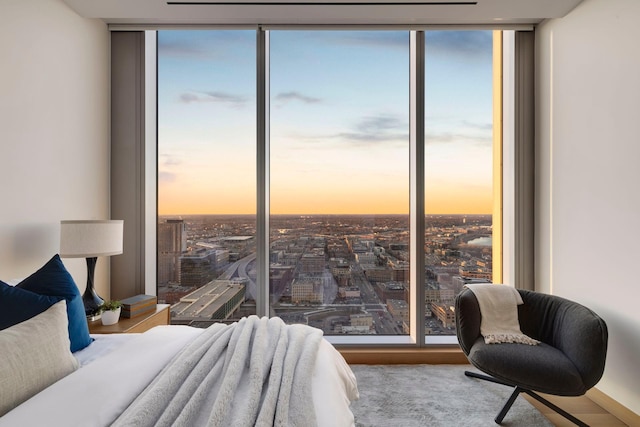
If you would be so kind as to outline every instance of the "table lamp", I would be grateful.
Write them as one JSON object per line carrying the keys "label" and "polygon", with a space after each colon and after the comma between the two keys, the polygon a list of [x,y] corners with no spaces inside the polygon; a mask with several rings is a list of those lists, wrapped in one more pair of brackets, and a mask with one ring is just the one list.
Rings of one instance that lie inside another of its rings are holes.
{"label": "table lamp", "polygon": [[95,320],[99,318],[98,307],[103,303],[103,299],[99,297],[94,288],[94,272],[98,256],[109,256],[123,253],[123,220],[63,220],[61,223],[60,256],[64,258],[78,258],[85,257],[87,265],[87,284],[83,296],[83,302],[88,320]]}

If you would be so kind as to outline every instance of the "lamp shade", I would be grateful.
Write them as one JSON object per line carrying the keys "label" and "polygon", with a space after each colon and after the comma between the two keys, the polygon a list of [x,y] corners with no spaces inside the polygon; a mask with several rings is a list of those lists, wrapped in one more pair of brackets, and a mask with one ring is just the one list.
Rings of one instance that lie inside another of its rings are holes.
{"label": "lamp shade", "polygon": [[65,220],[61,222],[60,256],[68,258],[82,258],[117,255],[123,253],[123,220]]}

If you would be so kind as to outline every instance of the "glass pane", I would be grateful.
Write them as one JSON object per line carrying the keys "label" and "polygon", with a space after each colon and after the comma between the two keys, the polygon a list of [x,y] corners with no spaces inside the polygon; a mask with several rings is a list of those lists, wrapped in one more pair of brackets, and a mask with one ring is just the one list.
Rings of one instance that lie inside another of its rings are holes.
{"label": "glass pane", "polygon": [[291,323],[305,323],[320,328],[327,334],[379,334],[392,335],[408,333],[409,257],[409,32],[317,31],[281,31],[270,33],[271,120],[270,151],[270,292],[272,313]]}
{"label": "glass pane", "polygon": [[463,285],[472,281],[491,282],[492,272],[493,147],[492,130],[493,123],[492,108],[492,31],[432,31],[426,33],[425,88],[426,92],[425,125],[425,239],[426,297],[425,306],[427,335],[455,335],[453,300]]}
{"label": "glass pane", "polygon": [[158,301],[174,304],[171,309],[172,323],[205,327],[214,322],[236,319],[255,312],[255,287],[256,138],[255,62],[256,52],[255,31],[158,31]]}

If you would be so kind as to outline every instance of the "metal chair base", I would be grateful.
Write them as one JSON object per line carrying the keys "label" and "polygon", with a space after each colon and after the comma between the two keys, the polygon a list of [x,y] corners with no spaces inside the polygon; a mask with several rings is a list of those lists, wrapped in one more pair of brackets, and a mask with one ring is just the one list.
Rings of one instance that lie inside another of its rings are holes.
{"label": "metal chair base", "polygon": [[515,387],[512,393],[494,420],[497,424],[501,424],[509,410],[520,393],[525,393],[564,417],[578,426],[583,427],[589,427],[589,426],[570,414],[536,393],[530,390],[502,381],[490,376],[469,371],[465,371],[465,376],[476,378],[511,387]]}

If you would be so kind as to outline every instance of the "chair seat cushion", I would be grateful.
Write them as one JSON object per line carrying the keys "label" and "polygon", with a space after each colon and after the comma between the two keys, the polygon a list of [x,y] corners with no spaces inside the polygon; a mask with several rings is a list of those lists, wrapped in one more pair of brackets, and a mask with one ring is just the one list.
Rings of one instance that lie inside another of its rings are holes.
{"label": "chair seat cushion", "polygon": [[481,336],[473,345],[468,356],[469,360],[475,367],[499,380],[527,389],[555,395],[574,396],[583,395],[587,390],[578,371],[570,360],[559,350],[544,343],[534,346],[513,343],[495,344],[485,344]]}

